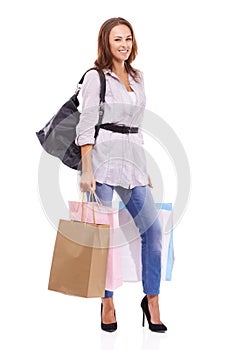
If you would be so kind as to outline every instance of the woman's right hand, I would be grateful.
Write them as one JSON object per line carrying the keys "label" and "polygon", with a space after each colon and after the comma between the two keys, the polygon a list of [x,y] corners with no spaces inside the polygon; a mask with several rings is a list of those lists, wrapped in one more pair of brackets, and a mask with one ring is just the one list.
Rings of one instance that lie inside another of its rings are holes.
{"label": "woman's right hand", "polygon": [[83,193],[84,192],[90,191],[95,192],[96,186],[96,182],[94,178],[94,175],[92,171],[86,171],[82,173],[80,183],[80,189]]}

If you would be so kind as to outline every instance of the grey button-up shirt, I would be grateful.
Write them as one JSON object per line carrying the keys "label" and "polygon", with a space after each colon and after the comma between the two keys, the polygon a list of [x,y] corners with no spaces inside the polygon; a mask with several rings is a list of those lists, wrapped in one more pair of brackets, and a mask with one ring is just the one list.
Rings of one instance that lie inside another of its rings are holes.
{"label": "grey button-up shirt", "polygon": [[141,79],[137,83],[129,74],[129,82],[134,94],[127,91],[125,86],[111,70],[104,70],[106,81],[106,93],[105,97],[103,123],[115,123],[118,125],[125,125],[139,128],[138,134],[127,134],[115,133],[101,128],[95,141],[94,136],[95,126],[98,122],[99,116],[99,111],[100,79],[97,71],[93,70],[86,74],[82,87],[82,111],[79,122],[76,129],[76,144],[80,145],[93,144],[92,155],[92,161],[94,174],[96,182],[105,183],[111,185],[119,185],[126,188],[131,188],[148,184],[148,179],[146,165],[145,153],[142,146],[143,142],[143,137],[141,131],[141,127],[144,115],[145,103],[146,103],[143,78],[141,73]]}

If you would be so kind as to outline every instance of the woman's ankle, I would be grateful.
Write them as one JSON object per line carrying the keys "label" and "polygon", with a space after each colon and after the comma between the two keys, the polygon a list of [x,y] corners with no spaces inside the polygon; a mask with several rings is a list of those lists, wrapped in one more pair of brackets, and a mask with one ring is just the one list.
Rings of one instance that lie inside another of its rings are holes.
{"label": "woman's ankle", "polygon": [[149,304],[149,302],[152,303],[158,303],[159,299],[159,295],[148,295],[147,293],[147,298]]}
{"label": "woman's ankle", "polygon": [[109,306],[107,305],[112,306],[114,305],[113,301],[113,297],[108,297],[110,298],[103,298],[101,299],[104,306]]}

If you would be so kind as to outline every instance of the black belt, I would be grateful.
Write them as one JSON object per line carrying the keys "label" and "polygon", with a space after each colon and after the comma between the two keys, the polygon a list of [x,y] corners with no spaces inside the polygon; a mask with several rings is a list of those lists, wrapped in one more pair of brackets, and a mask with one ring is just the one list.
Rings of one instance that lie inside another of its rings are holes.
{"label": "black belt", "polygon": [[105,129],[113,132],[124,133],[138,133],[138,127],[131,127],[123,125],[118,125],[111,123],[104,123],[106,124],[101,124],[99,127],[103,129]]}

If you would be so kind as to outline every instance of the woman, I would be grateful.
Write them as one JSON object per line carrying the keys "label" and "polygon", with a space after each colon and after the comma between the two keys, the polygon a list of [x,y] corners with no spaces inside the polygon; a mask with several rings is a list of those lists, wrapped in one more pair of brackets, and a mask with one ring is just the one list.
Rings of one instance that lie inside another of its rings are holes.
{"label": "woman", "polygon": [[[142,280],[145,296],[141,303],[143,317],[147,317],[150,330],[155,331],[167,331],[166,327],[160,320],[158,297],[160,287],[161,271],[161,231],[154,202],[150,191],[151,183],[147,174],[145,157],[142,145],[143,141],[140,129],[143,117],[145,105],[145,97],[142,73],[130,66],[137,54],[137,44],[131,24],[123,18],[113,18],[106,21],[101,27],[98,38],[98,56],[94,66],[105,73],[106,81],[106,94],[103,120],[96,141],[94,137],[95,129],[99,116],[99,108],[100,80],[97,71],[93,70],[87,73],[82,88],[82,112],[76,132],[76,143],[81,146],[82,164],[82,173],[80,183],[81,192],[94,191],[104,205],[111,206],[114,189],[118,193],[133,218],[141,236],[142,248]],[[101,326],[103,330],[111,332],[117,330],[117,324],[112,291],[106,291],[101,306]]]}

